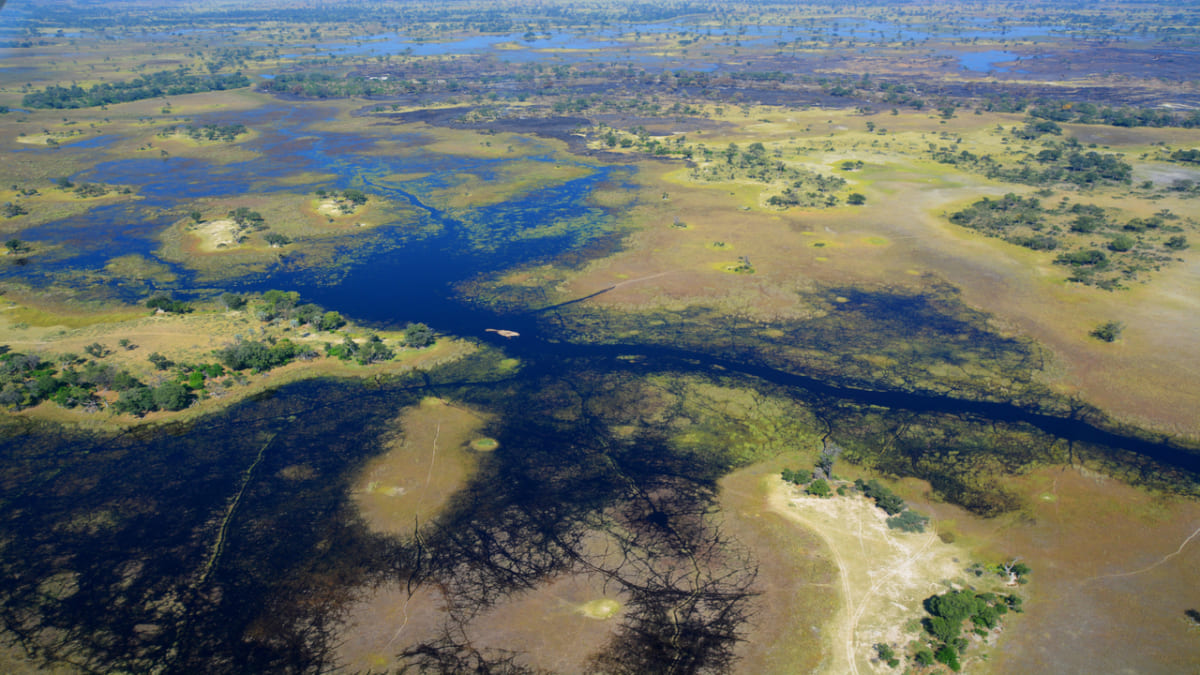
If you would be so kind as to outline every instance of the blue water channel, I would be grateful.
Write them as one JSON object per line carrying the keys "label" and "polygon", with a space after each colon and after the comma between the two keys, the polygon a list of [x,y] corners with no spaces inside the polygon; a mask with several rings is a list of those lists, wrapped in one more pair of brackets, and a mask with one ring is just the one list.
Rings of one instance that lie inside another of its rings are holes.
{"label": "blue water channel", "polygon": [[[27,229],[18,237],[56,246],[25,264],[0,266],[0,278],[17,278],[36,285],[51,283],[79,270],[101,270],[111,259],[133,253],[157,261],[158,234],[179,220],[190,200],[355,187],[416,210],[421,218],[415,229],[433,234],[412,239],[399,228],[379,227],[352,243],[336,268],[315,268],[283,261],[263,274],[227,280],[226,289],[247,292],[279,288],[299,291],[307,299],[365,321],[391,325],[421,320],[446,329],[476,327],[481,318],[466,319],[452,299],[454,282],[561,253],[587,243],[605,230],[611,218],[605,210],[586,205],[589,193],[599,185],[613,180],[614,167],[587,165],[587,175],[523,195],[519,200],[450,212],[434,207],[423,196],[434,190],[452,189],[465,173],[490,181],[508,160],[439,154],[420,150],[425,137],[400,131],[388,140],[409,145],[402,157],[366,154],[374,145],[372,139],[352,134],[310,131],[309,125],[325,120],[325,112],[313,107],[280,105],[238,115],[236,120],[262,133],[245,147],[258,155],[250,160],[220,165],[199,159],[150,157],[109,160],[71,177],[72,181],[131,186],[141,200],[94,208],[90,212]],[[144,287],[125,288],[119,279],[90,281],[103,292],[132,302],[144,298]],[[162,260],[179,279],[164,289],[186,299],[197,276],[184,266]],[[280,185],[280,178],[304,173],[336,175],[335,179],[318,183]],[[523,238],[524,232],[566,221],[573,223],[561,234]],[[105,145],[112,137],[102,136],[64,146],[59,152],[80,151]],[[572,161],[548,154],[521,159],[556,164]],[[419,178],[397,181],[387,176],[427,173]],[[292,248],[302,257],[303,242]],[[199,122],[235,121],[211,118]]]}

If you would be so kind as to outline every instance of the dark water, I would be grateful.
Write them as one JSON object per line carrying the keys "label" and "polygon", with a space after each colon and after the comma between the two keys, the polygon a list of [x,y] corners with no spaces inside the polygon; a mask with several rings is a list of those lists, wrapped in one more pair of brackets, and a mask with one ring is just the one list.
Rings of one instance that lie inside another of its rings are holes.
{"label": "dark water", "polygon": [[[23,238],[66,244],[34,270],[6,268],[4,276],[37,281],[133,252],[153,257],[156,231],[176,218],[159,212],[191,197],[278,189],[272,181],[303,170],[337,173],[335,188],[358,186],[414,206],[438,233],[400,246],[383,233],[335,270],[283,265],[265,274],[231,280],[233,290],[282,288],[371,324],[422,320],[447,333],[476,337],[499,348],[428,374],[381,382],[314,381],[292,385],[191,424],[112,435],[84,435],[51,426],[9,422],[0,441],[0,620],[30,653],[46,663],[73,663],[91,672],[245,673],[329,671],[336,622],[354,589],[393,578],[444,589],[451,612],[446,637],[418,645],[408,660],[434,672],[505,671],[510,655],[471,643],[472,618],[511,595],[599,564],[584,542],[601,534],[626,551],[624,564],[605,570],[627,605],[606,662],[633,672],[659,672],[670,662],[681,672],[721,672],[753,609],[753,561],[706,524],[718,477],[743,460],[731,448],[746,445],[746,420],[660,393],[693,382],[756,390],[794,405],[797,417],[867,459],[875,447],[897,448],[888,465],[901,473],[917,453],[958,452],[956,463],[976,453],[1003,454],[1012,464],[1065,459],[1063,452],[1111,453],[1147,472],[1198,472],[1197,454],[1166,443],[1113,431],[1093,417],[971,395],[881,386],[818,372],[766,341],[738,339],[736,325],[719,340],[697,327],[644,328],[643,340],[618,343],[579,339],[586,321],[619,322],[621,317],[595,315],[583,302],[551,311],[503,314],[457,296],[454,284],[517,266],[607,246],[614,235],[611,214],[585,205],[589,191],[624,180],[619,169],[596,165],[591,174],[508,203],[451,213],[432,207],[425,196],[463,170],[485,176],[498,162],[421,152],[393,158],[365,154],[367,139],[307,131],[321,114],[299,107],[262,113],[250,126],[273,120],[257,143],[265,157],[224,167],[180,159],[107,161],[76,179],[134,185],[146,199],[135,205],[107,207],[25,232]],[[479,474],[417,542],[370,535],[345,498],[356,468],[382,448],[384,430],[400,410],[432,394],[496,414],[486,433],[500,440],[500,450],[481,459]],[[1017,355],[1006,368],[1023,368],[1024,349],[925,299],[835,290],[850,300],[825,326],[789,327],[788,334],[836,353],[850,342],[886,352],[892,345],[943,344],[919,358],[953,360],[973,349]],[[724,440],[684,449],[671,438],[685,423]],[[948,431],[935,442],[890,442],[904,430],[923,425]],[[524,239],[532,229],[565,219],[578,224],[565,235]],[[418,164],[432,176],[399,184],[384,178]],[[493,364],[504,355],[524,363],[516,374],[500,376]],[[508,342],[482,331],[492,327],[518,330],[523,336]],[[935,482],[953,497],[956,475],[948,471]],[[703,575],[671,575],[681,563],[695,564]],[[192,275],[176,266],[181,295]]]}

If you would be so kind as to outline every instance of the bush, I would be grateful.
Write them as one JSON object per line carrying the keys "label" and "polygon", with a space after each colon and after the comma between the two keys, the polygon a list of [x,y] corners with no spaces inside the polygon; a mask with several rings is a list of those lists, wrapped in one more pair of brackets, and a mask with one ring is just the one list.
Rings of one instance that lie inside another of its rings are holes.
{"label": "bush", "polygon": [[832,493],[831,487],[825,479],[818,479],[811,482],[806,489],[807,494],[820,497],[829,497]]}
{"label": "bush", "polygon": [[184,385],[178,382],[167,382],[153,390],[152,398],[155,405],[159,408],[172,411],[182,410],[190,405],[192,398],[190,390]]}
{"label": "bush", "polygon": [[1109,242],[1108,247],[1111,251],[1118,252],[1126,252],[1132,249],[1136,243],[1136,240],[1129,236],[1123,234],[1115,237]]}
{"label": "bush", "polygon": [[112,406],[118,413],[126,413],[141,416],[156,409],[153,392],[149,387],[138,386],[122,392],[118,401]]}
{"label": "bush", "polygon": [[1098,326],[1089,333],[1093,337],[1100,340],[1111,343],[1119,338],[1123,330],[1123,323],[1115,321],[1108,321]]}
{"label": "bush", "polygon": [[338,312],[330,311],[324,314],[321,318],[318,327],[320,330],[327,331],[335,330],[345,325],[346,321]]}
{"label": "bush", "polygon": [[164,294],[158,294],[147,300],[145,304],[149,308],[169,313],[189,313],[193,310],[187,303],[180,301],[173,300],[168,296]]}
{"label": "bush", "polygon": [[411,347],[422,348],[431,345],[435,342],[435,336],[432,330],[426,325],[422,323],[417,323],[406,326],[404,337],[405,344]]}
{"label": "bush", "polygon": [[947,645],[942,645],[933,656],[937,661],[946,665],[956,672],[961,671],[961,665],[958,659],[958,654],[954,647]]}
{"label": "bush", "polygon": [[236,294],[227,292],[220,297],[222,301],[229,310],[238,310],[242,308],[246,305],[246,299]]}
{"label": "bush", "polygon": [[887,519],[886,523],[889,529],[898,529],[905,532],[920,533],[924,531],[929,518],[911,510],[906,510],[897,515]]}

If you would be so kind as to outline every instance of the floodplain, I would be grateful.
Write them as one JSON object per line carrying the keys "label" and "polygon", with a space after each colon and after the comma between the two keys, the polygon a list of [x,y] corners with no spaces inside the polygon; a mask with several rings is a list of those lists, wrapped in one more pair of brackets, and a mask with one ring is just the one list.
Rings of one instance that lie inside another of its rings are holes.
{"label": "floodplain", "polygon": [[1200,85],[1195,78],[1197,4],[1069,3],[1032,7],[987,2],[735,5],[337,2],[301,10],[279,2],[161,7],[136,0],[108,5],[9,1],[0,12],[0,232],[7,241],[0,268],[0,668],[8,672],[988,673],[1189,672],[1198,668],[1200,537]]}

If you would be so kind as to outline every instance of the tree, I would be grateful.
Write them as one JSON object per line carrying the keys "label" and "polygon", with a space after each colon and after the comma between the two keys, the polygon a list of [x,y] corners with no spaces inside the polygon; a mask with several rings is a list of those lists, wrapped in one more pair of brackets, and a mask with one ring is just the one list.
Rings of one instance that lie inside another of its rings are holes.
{"label": "tree", "polygon": [[951,646],[947,644],[943,644],[933,656],[937,661],[946,665],[956,672],[961,671],[961,665],[958,659],[958,652]]}
{"label": "tree", "polygon": [[395,355],[394,351],[386,346],[381,339],[376,335],[370,335],[366,342],[360,345],[356,355],[357,361],[362,365],[385,361],[392,359]]}
{"label": "tree", "polygon": [[154,365],[157,370],[166,370],[175,365],[174,362],[157,352],[153,352],[146,358]]}
{"label": "tree", "polygon": [[411,347],[422,348],[431,345],[435,342],[435,336],[432,330],[426,325],[422,323],[416,323],[407,325],[404,334],[404,340],[406,345]]}
{"label": "tree", "polygon": [[1116,235],[1109,243],[1108,247],[1111,251],[1118,252],[1126,252],[1132,249],[1136,243],[1136,240],[1126,234]]}
{"label": "tree", "polygon": [[18,253],[25,249],[25,243],[15,237],[5,242],[5,247],[10,254]]}
{"label": "tree", "polygon": [[106,347],[97,342],[92,343],[92,344],[85,346],[84,351],[95,358],[102,358],[108,355],[110,352]]}
{"label": "tree", "polygon": [[820,497],[829,497],[832,493],[831,487],[825,479],[818,479],[813,481],[812,481],[806,489],[807,494]]}
{"label": "tree", "polygon": [[925,527],[928,522],[929,518],[911,510],[906,510],[897,515],[889,518],[885,521],[889,529],[899,529],[906,532],[919,533],[924,531]]}
{"label": "tree", "polygon": [[847,204],[852,205],[861,205],[865,204],[866,198],[865,196],[859,193],[855,192],[847,196]]}
{"label": "tree", "polygon": [[289,244],[291,242],[290,238],[282,234],[273,232],[269,232],[264,235],[264,239],[273,247],[277,247]]}
{"label": "tree", "polygon": [[246,299],[234,293],[226,292],[221,297],[222,301],[229,310],[236,310],[240,309],[246,305]]}
{"label": "tree", "polygon": [[122,392],[118,400],[113,407],[118,413],[126,413],[141,416],[156,409],[153,392],[149,387],[139,386]]}
{"label": "tree", "polygon": [[1093,329],[1089,334],[1095,338],[1110,343],[1115,341],[1120,337],[1124,327],[1123,323],[1116,321],[1107,321]]}
{"label": "tree", "polygon": [[192,395],[189,389],[182,383],[171,381],[163,384],[153,390],[153,400],[156,406],[162,409],[173,411],[181,410],[191,404]]}
{"label": "tree", "polygon": [[335,330],[347,324],[345,320],[337,311],[327,311],[321,318],[318,327],[320,330],[327,331]]}

